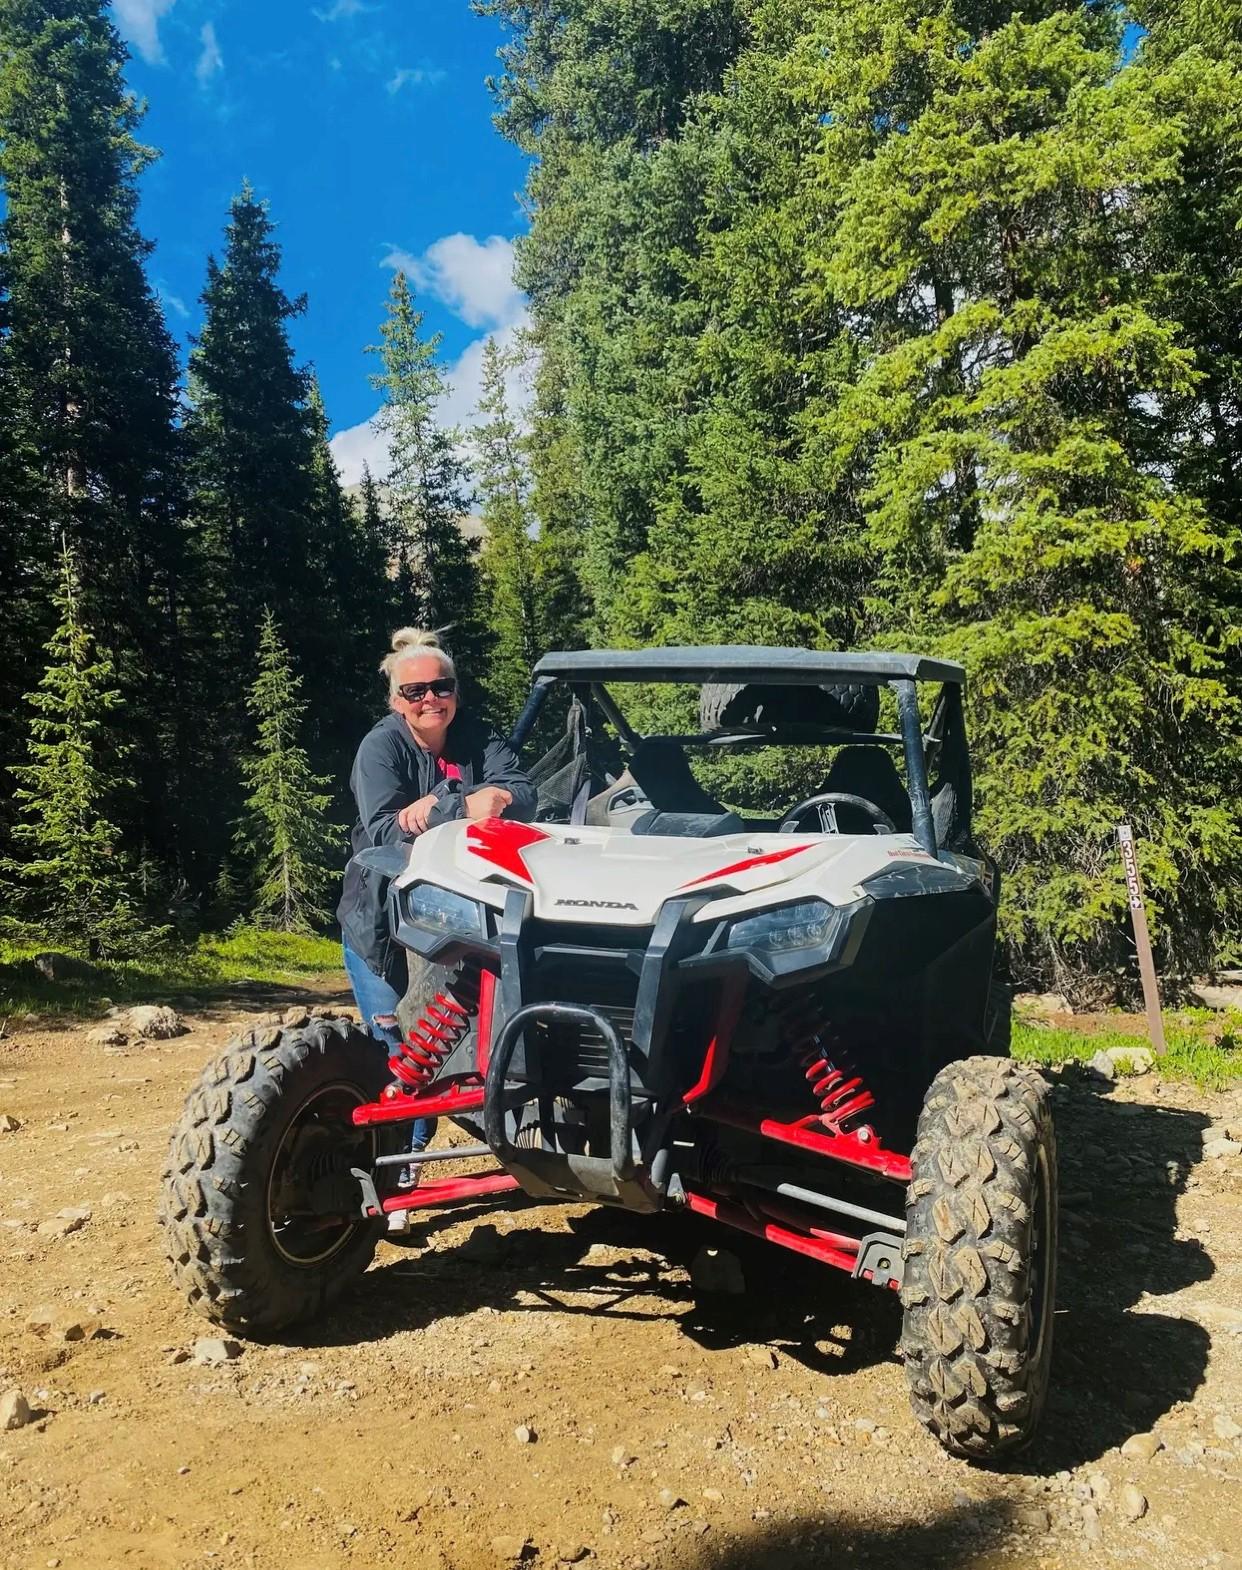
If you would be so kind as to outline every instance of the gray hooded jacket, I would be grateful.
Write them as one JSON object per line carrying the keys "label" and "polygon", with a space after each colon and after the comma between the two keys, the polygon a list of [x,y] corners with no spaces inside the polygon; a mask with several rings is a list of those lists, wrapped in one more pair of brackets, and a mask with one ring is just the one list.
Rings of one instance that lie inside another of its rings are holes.
{"label": "gray hooded jacket", "polygon": [[429,828],[465,816],[465,795],[486,784],[502,787],[514,798],[504,817],[528,822],[536,811],[536,793],[507,740],[470,713],[460,711],[449,728],[443,757],[461,770],[461,781],[442,778],[432,755],[416,743],[401,716],[390,713],[367,733],[358,750],[349,781],[359,813],[351,835],[351,858],[346,868],[342,896],[337,912],[344,941],[375,974],[383,976],[399,989],[404,985],[402,955],[390,938],[386,916],[387,879],[373,869],[360,867],[352,858],[364,848],[412,842],[418,835],[401,830],[397,820],[400,810],[429,793],[438,796],[438,805],[431,811]]}

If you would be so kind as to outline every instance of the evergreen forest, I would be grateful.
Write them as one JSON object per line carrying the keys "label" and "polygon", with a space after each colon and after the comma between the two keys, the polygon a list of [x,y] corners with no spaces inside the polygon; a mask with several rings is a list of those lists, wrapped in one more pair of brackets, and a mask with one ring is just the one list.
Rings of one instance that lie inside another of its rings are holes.
{"label": "evergreen forest", "polygon": [[[240,179],[215,255],[203,258],[203,327],[182,353],[165,322],[137,217],[139,182],[153,160],[105,0],[0,0],[0,575],[8,611],[0,689],[0,878],[7,924],[104,953],[249,919],[299,931],[327,925],[344,856],[352,750],[384,704],[375,666],[395,625],[440,626],[498,724],[520,709],[532,662],[545,647],[739,642],[823,648],[915,648],[966,664],[979,838],[1001,866],[1008,957],[1015,979],[1080,995],[1112,995],[1134,967],[1116,824],[1135,825],[1161,972],[1180,979],[1242,962],[1242,0],[474,0],[507,34],[492,86],[498,129],[530,158],[517,274],[533,323],[516,350],[489,345],[476,424],[465,434],[438,422],[445,368],[409,280],[397,272],[371,358],[391,473],[346,494],[329,448],[330,413],[289,332],[306,303],[283,275],[278,220]],[[748,807],[774,780],[736,768],[721,784]],[[515,354],[534,389],[529,409],[510,401]],[[481,549],[460,528],[471,512],[483,521]]]}

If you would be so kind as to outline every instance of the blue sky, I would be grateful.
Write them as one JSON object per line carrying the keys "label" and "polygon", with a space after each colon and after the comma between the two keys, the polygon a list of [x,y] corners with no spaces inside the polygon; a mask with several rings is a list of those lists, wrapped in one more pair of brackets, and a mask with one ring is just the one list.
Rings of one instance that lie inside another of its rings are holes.
{"label": "blue sky", "polygon": [[376,408],[365,345],[375,342],[394,265],[410,271],[428,327],[444,333],[443,353],[454,387],[444,418],[459,422],[473,405],[482,346],[491,331],[508,337],[522,319],[523,302],[511,285],[512,240],[524,227],[518,199],[526,171],[523,157],[494,131],[484,77],[495,68],[500,28],[470,12],[467,0],[112,0],[116,21],[131,50],[128,83],[150,106],[140,135],[164,155],[142,178],[141,225],[157,247],[149,268],[175,335],[183,342],[198,327],[206,254],[219,251],[229,201],[246,177],[269,204],[284,255],[283,283],[290,294],[308,294],[308,314],[293,328],[297,353],[318,371],[345,479],[356,480],[363,456],[380,467],[380,445],[365,424]]}

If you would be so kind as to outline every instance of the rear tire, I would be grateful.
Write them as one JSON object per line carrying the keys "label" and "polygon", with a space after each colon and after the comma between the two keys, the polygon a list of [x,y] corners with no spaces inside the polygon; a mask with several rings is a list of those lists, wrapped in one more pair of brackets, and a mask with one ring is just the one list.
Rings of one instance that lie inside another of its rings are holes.
{"label": "rear tire", "polygon": [[[376,1098],[389,1077],[378,1044],[348,1020],[313,1020],[306,1028],[252,1032],[232,1042],[204,1071],[188,1098],[170,1144],[158,1216],[174,1276],[192,1308],[216,1324],[247,1333],[274,1331],[315,1317],[369,1266],[383,1225],[361,1217],[357,1182],[348,1176],[350,1165],[369,1164],[376,1147],[375,1135],[348,1122],[351,1107]],[[325,1184],[353,1210],[322,1214],[305,1200],[312,1187]]]}
{"label": "rear tire", "polygon": [[1049,1089],[1037,1072],[1005,1059],[977,1057],[948,1064],[938,1073],[926,1095],[912,1158],[913,1174],[907,1196],[902,1351],[914,1414],[951,1455],[986,1461],[1023,1446],[1034,1436],[1047,1396],[1051,1362],[1057,1231],[1056,1155]]}

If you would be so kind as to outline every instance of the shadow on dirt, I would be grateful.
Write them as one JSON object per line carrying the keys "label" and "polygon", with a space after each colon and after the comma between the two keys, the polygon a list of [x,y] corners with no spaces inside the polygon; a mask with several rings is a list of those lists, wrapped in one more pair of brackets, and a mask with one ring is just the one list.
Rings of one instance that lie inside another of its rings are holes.
{"label": "shadow on dirt", "polygon": [[1095,1459],[1136,1432],[1148,1429],[1176,1403],[1189,1399],[1202,1382],[1211,1342],[1201,1325],[1164,1314],[1132,1311],[1146,1294],[1163,1295],[1209,1280],[1215,1271],[1211,1257],[1198,1240],[1177,1236],[1176,1204],[1201,1153],[1202,1131],[1211,1121],[1206,1115],[1169,1106],[1123,1101],[1070,1071],[1057,1085],[1055,1097],[1061,1192],[1061,1239],[1055,1359],[1049,1409],[1036,1444],[1021,1456],[1022,1470],[1050,1473]]}
{"label": "shadow on dirt", "polygon": [[[602,1319],[667,1317],[706,1349],[765,1345],[825,1376],[896,1360],[901,1314],[895,1294],[857,1285],[842,1275],[700,1219],[670,1215],[645,1217],[600,1207],[547,1231],[529,1226],[472,1239],[453,1249],[434,1246],[444,1229],[535,1207],[520,1196],[506,1202],[430,1214],[416,1226],[423,1249],[394,1259],[386,1251],[346,1306],[308,1333],[305,1344],[338,1344],[377,1339],[489,1307],[506,1311],[595,1315]],[[1055,1090],[1063,1215],[1055,1359],[1050,1407],[1036,1443],[1016,1460],[1016,1470],[1044,1475],[1094,1460],[1193,1395],[1204,1377],[1211,1337],[1193,1321],[1132,1310],[1148,1294],[1162,1295],[1211,1279],[1213,1262],[1198,1241],[1177,1237],[1175,1206],[1200,1152],[1206,1115],[1164,1106],[1124,1102],[1067,1077]],[[692,1259],[704,1245],[729,1251],[740,1263],[748,1289],[741,1295],[695,1294],[688,1277]],[[595,1247],[631,1251],[630,1260],[592,1259]]]}
{"label": "shadow on dirt", "polygon": [[811,1517],[755,1533],[745,1539],[722,1542],[707,1540],[705,1546],[661,1558],[673,1570],[822,1570],[825,1565],[841,1564],[873,1570],[979,1570],[997,1564],[997,1553],[1011,1536],[1011,1509],[1002,1501],[981,1501],[968,1507],[951,1508],[932,1519],[873,1525],[842,1517]]}

